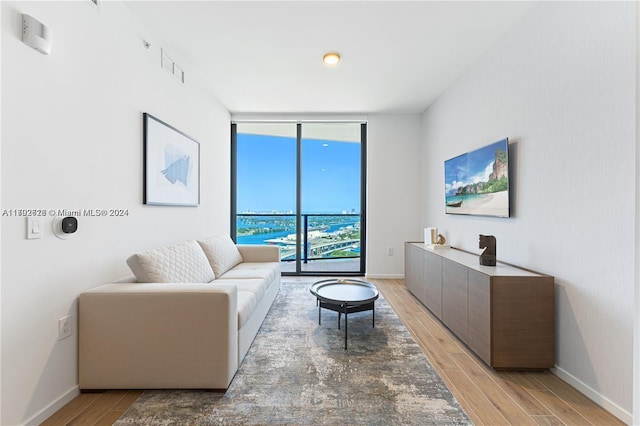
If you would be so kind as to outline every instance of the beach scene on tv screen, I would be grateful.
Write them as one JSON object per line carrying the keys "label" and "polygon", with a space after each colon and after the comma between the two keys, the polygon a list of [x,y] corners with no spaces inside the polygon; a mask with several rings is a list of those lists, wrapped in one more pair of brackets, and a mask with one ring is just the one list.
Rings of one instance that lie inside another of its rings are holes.
{"label": "beach scene on tv screen", "polygon": [[509,217],[508,143],[509,140],[505,139],[476,150],[445,161],[445,206],[447,214],[464,214]]}

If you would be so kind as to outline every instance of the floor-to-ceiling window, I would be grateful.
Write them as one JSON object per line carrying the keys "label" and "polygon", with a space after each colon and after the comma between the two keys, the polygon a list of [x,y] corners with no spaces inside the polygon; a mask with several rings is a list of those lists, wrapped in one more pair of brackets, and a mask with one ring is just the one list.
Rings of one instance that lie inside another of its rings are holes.
{"label": "floor-to-ceiling window", "polygon": [[239,244],[272,244],[280,246],[283,272],[289,274],[361,275],[365,273],[365,192],[366,124],[358,122],[241,122],[232,124],[232,236]]}

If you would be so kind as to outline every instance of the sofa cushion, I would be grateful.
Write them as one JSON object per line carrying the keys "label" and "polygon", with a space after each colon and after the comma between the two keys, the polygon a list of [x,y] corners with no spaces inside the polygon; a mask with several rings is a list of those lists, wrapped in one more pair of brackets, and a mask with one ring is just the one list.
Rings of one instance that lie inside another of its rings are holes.
{"label": "sofa cushion", "polygon": [[137,281],[141,283],[206,283],[214,280],[215,276],[206,256],[197,242],[192,240],[161,248],[149,250],[130,256],[127,260],[128,265],[136,277]]}
{"label": "sofa cushion", "polygon": [[238,290],[237,295],[238,322],[238,329],[242,328],[242,327],[248,320],[256,309],[258,302],[254,293],[250,291],[242,291]]}
{"label": "sofa cushion", "polygon": [[229,279],[251,279],[260,278],[270,282],[274,280],[277,275],[280,275],[280,266],[279,262],[243,262],[234,267],[221,276],[217,276],[218,278]]}
{"label": "sofa cushion", "polygon": [[242,291],[254,293],[257,303],[260,303],[266,292],[269,284],[270,283],[262,279],[236,279],[232,280],[220,279],[215,282],[221,284],[227,284],[232,285],[236,287],[238,292]]}
{"label": "sofa cushion", "polygon": [[228,235],[221,235],[217,236],[213,236],[203,240],[197,240],[205,254],[216,277],[220,277],[226,272],[243,261],[243,259],[235,244]]}

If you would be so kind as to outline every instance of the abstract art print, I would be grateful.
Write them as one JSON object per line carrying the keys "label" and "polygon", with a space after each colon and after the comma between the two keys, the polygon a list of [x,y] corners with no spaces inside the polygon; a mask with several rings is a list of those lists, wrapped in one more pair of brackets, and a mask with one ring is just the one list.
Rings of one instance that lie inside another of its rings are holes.
{"label": "abstract art print", "polygon": [[199,206],[199,156],[200,144],[190,137],[148,113],[144,113],[144,180],[143,203],[149,205],[182,206]]}

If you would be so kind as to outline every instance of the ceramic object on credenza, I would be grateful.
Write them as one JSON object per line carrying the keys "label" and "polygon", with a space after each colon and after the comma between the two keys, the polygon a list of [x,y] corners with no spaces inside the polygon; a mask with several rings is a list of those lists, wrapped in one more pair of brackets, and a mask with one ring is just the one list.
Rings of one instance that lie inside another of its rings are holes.
{"label": "ceramic object on credenza", "polygon": [[[439,234],[437,228],[425,228],[425,243],[429,249],[439,249],[450,248],[450,245],[445,244],[447,239],[441,234]],[[430,240],[429,245],[426,241]]]}

